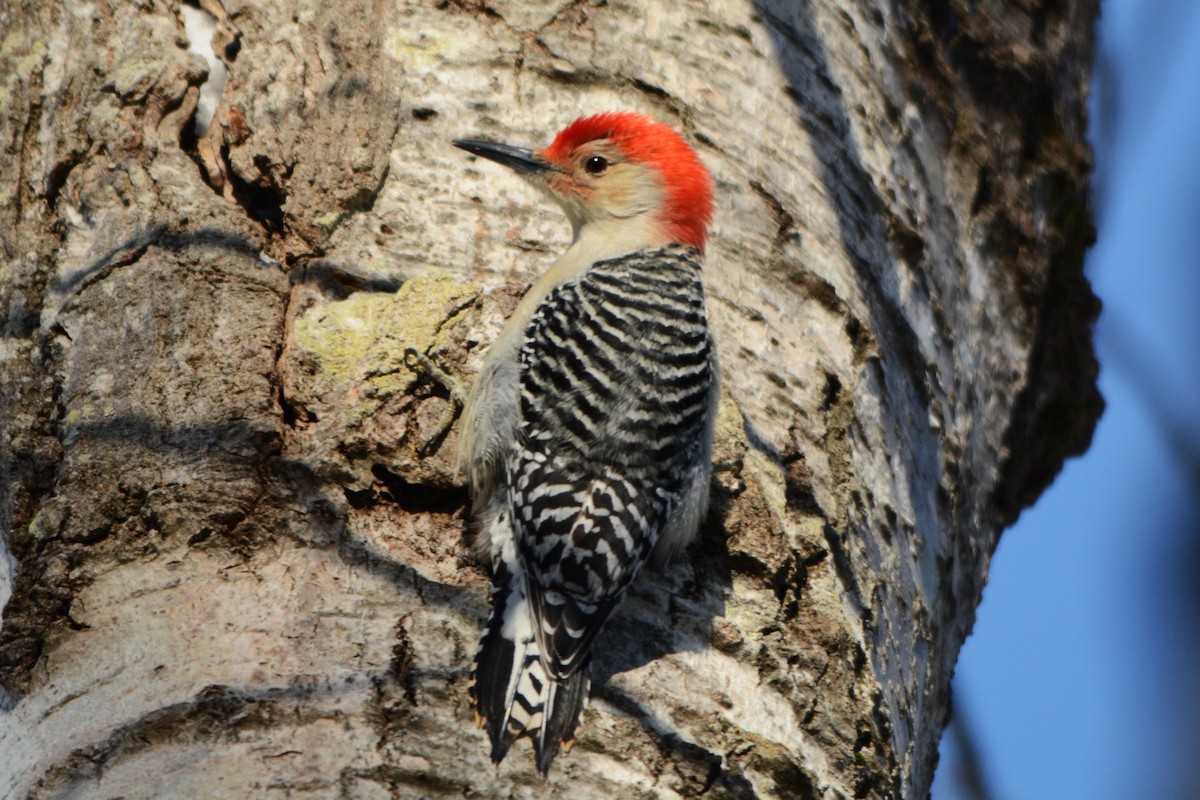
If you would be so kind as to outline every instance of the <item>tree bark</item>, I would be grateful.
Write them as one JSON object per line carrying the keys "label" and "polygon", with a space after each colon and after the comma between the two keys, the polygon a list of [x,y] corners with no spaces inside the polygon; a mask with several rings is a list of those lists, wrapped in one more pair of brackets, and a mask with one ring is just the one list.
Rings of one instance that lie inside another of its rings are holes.
{"label": "tree bark", "polygon": [[[250,2],[202,0],[228,80],[219,90],[174,4],[10,2],[0,13],[0,320],[0,529],[12,569],[0,569],[0,745],[0,795],[8,797],[427,797],[460,796],[907,798],[928,795],[957,652],[971,626],[997,536],[1087,444],[1101,408],[1089,327],[1099,309],[1081,270],[1091,235],[1085,114],[1095,0],[641,2],[576,0],[554,7],[518,2]],[[458,398],[523,289],[567,245],[567,223],[520,182],[450,147],[461,136],[540,146],[575,115],[617,108],[641,109],[682,129],[717,177],[719,209],[706,267],[710,312],[724,372],[712,509],[699,540],[677,564],[640,579],[596,646],[592,695],[575,746],[541,782],[523,745],[495,769],[465,697],[470,662],[485,614],[487,578],[462,533],[463,481],[454,468]],[[194,129],[197,105],[217,89],[215,121],[205,133]]]}

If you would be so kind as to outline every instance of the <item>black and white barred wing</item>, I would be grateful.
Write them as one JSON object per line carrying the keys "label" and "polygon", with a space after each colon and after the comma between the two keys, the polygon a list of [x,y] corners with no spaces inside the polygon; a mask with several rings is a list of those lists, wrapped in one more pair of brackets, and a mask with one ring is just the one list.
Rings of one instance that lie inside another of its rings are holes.
{"label": "black and white barred wing", "polygon": [[542,661],[552,677],[562,680],[586,664],[588,649],[624,591],[647,560],[676,509],[696,464],[707,457],[707,416],[715,378],[698,265],[691,250],[668,248],[597,263],[579,279],[554,290],[531,320],[521,354],[521,408],[518,437],[509,462],[509,486],[515,538],[524,568]]}

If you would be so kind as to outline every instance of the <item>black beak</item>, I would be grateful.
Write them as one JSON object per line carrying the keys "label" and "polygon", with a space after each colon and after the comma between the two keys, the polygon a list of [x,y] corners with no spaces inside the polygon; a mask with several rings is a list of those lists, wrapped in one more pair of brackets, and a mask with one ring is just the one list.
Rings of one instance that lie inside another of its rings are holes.
{"label": "black beak", "polygon": [[473,154],[493,161],[508,167],[521,174],[528,175],[542,175],[557,170],[553,166],[537,158],[529,149],[502,144],[473,140],[454,140],[454,145]]}

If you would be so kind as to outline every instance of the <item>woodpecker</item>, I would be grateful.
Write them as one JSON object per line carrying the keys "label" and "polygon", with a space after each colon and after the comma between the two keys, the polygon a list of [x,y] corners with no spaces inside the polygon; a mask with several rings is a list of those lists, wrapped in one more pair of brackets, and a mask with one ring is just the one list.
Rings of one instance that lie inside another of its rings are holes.
{"label": "woodpecker", "polygon": [[532,738],[539,772],[545,775],[561,747],[569,750],[588,691],[588,667],[592,643],[647,560],[664,561],[692,541],[708,505],[718,369],[706,318],[701,262],[714,206],[712,179],[696,154],[672,127],[635,112],[608,112],[576,119],[540,151],[476,140],[455,140],[457,147],[510,168],[558,202],[572,225],[573,243],[531,287],[489,351],[465,408],[460,463],[468,478],[477,546],[492,568],[491,610],[475,661],[470,692],[479,720],[490,736],[493,762],[500,763],[517,737]]}

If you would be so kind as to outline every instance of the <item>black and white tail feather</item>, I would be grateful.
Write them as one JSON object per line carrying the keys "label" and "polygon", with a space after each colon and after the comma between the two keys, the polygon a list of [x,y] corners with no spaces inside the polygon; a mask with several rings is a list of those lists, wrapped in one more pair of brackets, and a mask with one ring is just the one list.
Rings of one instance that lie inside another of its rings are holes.
{"label": "black and white tail feather", "polygon": [[501,560],[495,569],[491,593],[492,607],[476,657],[471,696],[492,743],[491,759],[498,764],[516,739],[526,735],[533,740],[538,771],[545,775],[561,748],[569,749],[586,699],[589,683],[585,663],[564,681],[550,679],[541,661],[540,650],[532,624],[533,616],[518,563]]}
{"label": "black and white tail feather", "polygon": [[707,329],[696,251],[671,245],[600,262],[548,293],[525,327],[515,357],[486,364],[465,415],[470,432],[464,450],[475,503],[473,514],[492,567],[492,608],[476,659],[470,694],[492,742],[492,759],[499,763],[518,737],[533,739],[538,770],[545,774],[561,748],[570,747],[587,695],[591,645],[632,581],[652,555],[662,556],[683,547],[694,534],[707,505],[713,414],[717,394],[716,365]]}

